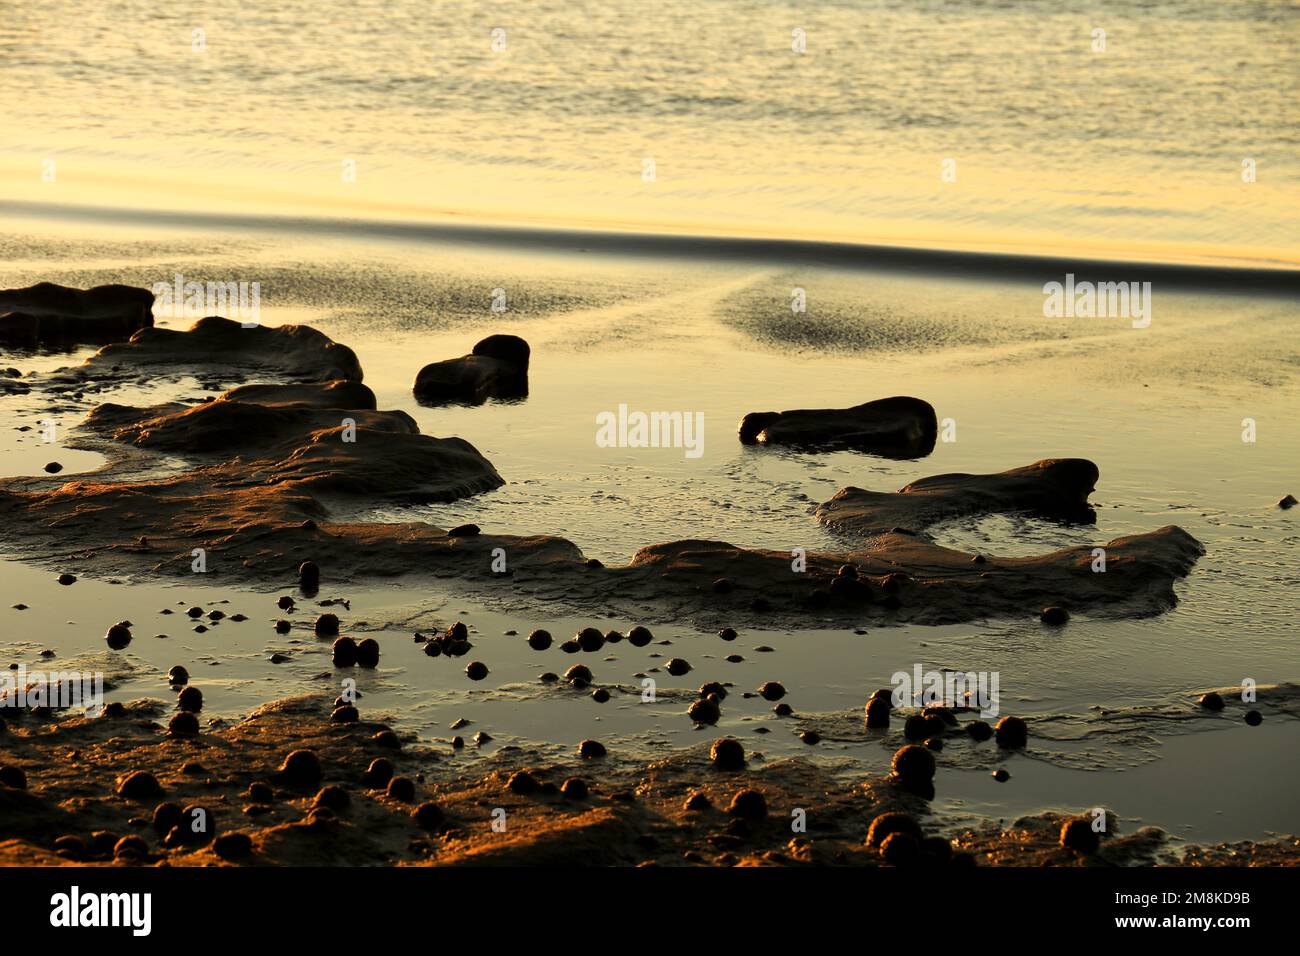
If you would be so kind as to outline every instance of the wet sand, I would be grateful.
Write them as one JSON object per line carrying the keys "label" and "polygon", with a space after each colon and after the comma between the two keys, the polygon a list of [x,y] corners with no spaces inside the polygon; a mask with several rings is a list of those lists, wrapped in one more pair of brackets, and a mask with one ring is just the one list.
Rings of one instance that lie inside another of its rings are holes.
{"label": "wet sand", "polygon": [[[1098,496],[1104,503],[1096,526],[1077,526],[1033,518],[978,515],[939,525],[934,539],[951,549],[1023,556],[1153,531],[1173,518],[1205,546],[1206,554],[1186,582],[1170,578],[1171,595],[1158,618],[1138,618],[1081,612],[1062,630],[1047,629],[1035,619],[1041,607],[1026,605],[1021,624],[1005,608],[975,612],[972,625],[926,626],[866,608],[801,609],[766,620],[754,617],[748,601],[731,609],[713,596],[665,605],[651,590],[607,602],[608,611],[580,589],[474,587],[453,562],[449,577],[431,576],[412,562],[402,583],[387,584],[332,554],[316,559],[336,561],[315,598],[296,593],[291,561],[273,562],[265,573],[255,567],[219,581],[170,581],[178,569],[149,571],[157,561],[129,553],[123,542],[104,552],[99,544],[80,555],[71,539],[42,555],[36,538],[26,552],[34,565],[6,565],[6,604],[27,603],[27,610],[8,609],[28,631],[14,651],[33,667],[45,645],[56,645],[60,665],[79,654],[98,653],[124,673],[109,699],[168,698],[162,675],[171,664],[185,664],[205,694],[205,712],[231,724],[260,704],[317,686],[308,705],[322,726],[298,738],[270,736],[276,743],[263,754],[241,746],[223,750],[222,781],[213,790],[231,802],[253,777],[266,772],[272,751],[361,731],[332,729],[324,722],[340,676],[329,665],[329,643],[314,636],[310,624],[322,611],[338,612],[347,634],[378,637],[382,651],[379,670],[362,676],[361,716],[382,721],[410,738],[411,774],[425,773],[428,796],[445,805],[451,829],[469,833],[463,845],[449,848],[435,839],[432,849],[397,849],[403,839],[425,839],[410,833],[409,808],[354,791],[358,820],[342,822],[352,839],[373,840],[353,862],[390,852],[409,860],[530,859],[529,854],[596,852],[588,843],[607,844],[619,863],[774,861],[877,862],[880,854],[862,849],[869,818],[892,804],[872,796],[870,782],[886,778],[889,758],[902,742],[899,727],[883,738],[863,738],[861,708],[871,691],[917,660],[975,668],[974,658],[983,657],[1002,670],[1011,687],[1003,712],[1024,714],[1044,735],[1024,753],[1001,754],[993,747],[967,756],[965,738],[935,754],[940,767],[933,810],[909,804],[926,828],[977,854],[978,862],[1081,862],[1087,857],[1053,848],[1061,814],[1083,813],[1126,769],[1171,767],[1135,784],[1111,790],[1122,838],[1103,850],[1114,863],[1170,862],[1183,856],[1211,863],[1230,859],[1227,848],[1184,850],[1181,839],[1201,847],[1252,838],[1268,845],[1249,852],[1261,862],[1289,858],[1287,796],[1297,783],[1285,775],[1273,783],[1277,804],[1251,807],[1240,792],[1228,800],[1228,821],[1218,821],[1203,803],[1173,813],[1150,797],[1196,765],[1248,747],[1263,767],[1281,759],[1294,710],[1286,696],[1264,708],[1265,725],[1248,728],[1234,711],[1207,718],[1195,704],[1199,691],[1253,676],[1263,685],[1291,682],[1298,676],[1277,650],[1270,620],[1290,604],[1268,566],[1271,544],[1259,544],[1264,563],[1245,568],[1221,555],[1235,546],[1224,538],[1241,523],[1239,497],[1198,506],[1194,498],[1213,496],[1194,474],[1143,464],[1123,426],[1112,442],[1079,425],[1088,412],[1075,410],[1073,420],[1037,412],[1043,433],[1023,435],[1023,423],[1037,418],[1014,393],[996,396],[974,418],[975,435],[967,439],[970,415],[958,415],[963,437],[952,447],[939,446],[935,460],[894,463],[842,451],[827,456],[778,452],[765,458],[740,450],[733,429],[743,413],[770,407],[816,407],[825,393],[857,400],[911,392],[934,403],[941,417],[952,407],[952,380],[926,370],[926,363],[955,363],[970,372],[963,382],[987,384],[1010,370],[1024,374],[1012,347],[962,341],[964,325],[950,327],[959,334],[935,356],[911,359],[907,387],[870,392],[812,385],[787,370],[802,366],[857,375],[875,360],[836,352],[795,359],[758,350],[733,364],[750,367],[751,381],[728,378],[710,389],[708,415],[716,404],[734,411],[709,428],[709,452],[723,458],[721,473],[688,474],[681,463],[616,448],[606,461],[592,456],[588,426],[576,427],[582,403],[568,399],[569,414],[557,423],[553,395],[586,376],[592,414],[621,393],[608,384],[635,371],[632,388],[663,407],[687,407],[691,390],[675,379],[652,387],[659,365],[647,354],[632,362],[620,343],[645,342],[645,323],[654,323],[652,307],[640,315],[634,298],[601,319],[603,306],[561,307],[559,319],[546,308],[535,319],[506,323],[534,344],[534,367],[528,400],[473,408],[427,409],[401,398],[419,365],[466,352],[474,340],[493,330],[478,319],[476,328],[373,337],[359,321],[319,305],[286,307],[276,317],[318,325],[336,340],[355,348],[382,409],[403,408],[423,434],[467,437],[506,479],[505,488],[448,505],[375,504],[328,500],[332,520],[341,517],[359,527],[377,520],[430,521],[437,530],[472,521],[484,527],[483,545],[495,538],[532,541],[538,533],[572,541],[576,555],[550,543],[539,553],[559,553],[573,563],[598,555],[608,572],[624,564],[644,545],[670,540],[661,510],[681,502],[679,532],[722,525],[732,543],[744,549],[807,547],[833,555],[848,554],[857,536],[819,530],[810,511],[847,484],[891,492],[918,478],[954,470],[996,472],[1043,457],[1043,452],[1089,455],[1099,462]],[[102,394],[79,389],[52,394],[45,388],[3,399],[28,419],[56,411],[65,422],[75,422],[99,401],[148,406],[218,394],[236,382],[184,375],[116,382]],[[516,839],[492,841],[474,829],[480,818],[467,805],[502,790],[509,773],[528,767],[553,767],[546,777],[557,786],[567,775],[585,773],[602,791],[589,808],[555,796],[508,804],[528,821]],[[1264,613],[1243,631],[1255,663],[1244,676],[1238,658],[1242,649],[1207,646],[1188,655],[1189,633],[1214,624],[1226,607],[1213,597],[1205,604],[1206,575],[1226,572],[1274,596],[1252,604]],[[58,770],[44,771],[41,747],[61,747],[60,734],[86,735],[87,747],[105,731],[81,726],[74,717],[61,716],[44,732],[45,718],[10,723],[12,740],[23,740],[30,790],[50,809],[79,798]],[[710,789],[711,800],[725,807],[729,788],[740,783],[766,790],[773,818],[754,833],[727,834],[731,819],[723,812],[679,834],[684,812],[676,804],[692,788]],[[709,341],[734,341],[736,327],[759,342],[788,331],[768,319],[777,312],[750,308],[734,327],[686,323],[673,331],[690,342],[666,347],[679,361],[715,363],[719,354]],[[591,623],[625,633],[633,623],[650,624],[659,643],[637,650],[625,643],[606,646],[598,653],[531,652],[522,639],[534,627],[548,627],[559,643]],[[1227,376],[1206,382],[1206,401],[1232,414],[1243,404],[1271,423],[1268,390],[1285,371],[1285,356],[1266,366],[1240,340],[1226,365],[1254,368],[1257,379],[1275,379],[1244,401]],[[1270,443],[1249,469],[1259,507],[1250,523],[1255,537],[1284,518],[1273,507],[1290,460]],[[716,780],[698,753],[706,740],[740,733],[750,751],[762,751],[742,780]],[[140,726],[128,758],[162,777],[166,772],[184,799],[199,799],[169,765],[177,755],[158,729]],[[176,447],[152,452],[145,447],[115,479],[173,481],[194,463]],[[717,730],[693,731],[685,712],[698,687],[711,679],[732,684]],[[470,622],[474,649],[464,659],[428,658],[413,637],[443,630],[458,618]],[[314,850],[298,848],[296,830],[285,836],[231,817],[230,827],[252,831],[259,858],[269,862],[304,862]],[[132,806],[113,795],[107,775],[78,783],[100,806],[93,826],[126,833]],[[548,670],[558,673],[578,659],[591,666],[613,699],[601,705],[585,693],[541,683],[536,675]],[[779,818],[805,803],[814,808],[809,817],[834,816],[833,833],[811,847],[789,845],[792,832]],[[6,436],[12,475],[42,475],[38,462],[45,450],[27,432]],[[1115,357],[1096,338],[1058,344],[1041,338],[1041,349],[1073,354],[1077,369],[1094,367]],[[102,445],[103,458],[75,458],[59,448],[68,473],[27,483],[26,487],[55,487],[88,477],[78,469],[113,460],[112,443]],[[191,603],[247,615],[247,622],[223,620],[199,635],[177,613]],[[778,718],[760,697],[743,697],[771,678],[789,686],[796,716]],[[109,622],[131,619],[134,641],[122,652],[106,652],[100,639]],[[455,755],[448,742],[456,715],[475,721],[462,732],[467,741],[481,728],[494,739]],[[1088,708],[1098,706],[1126,714],[1125,738],[1087,721]],[[574,762],[573,747],[587,737],[605,739],[611,754],[604,762]],[[62,356],[25,357],[9,361],[45,373],[80,360],[85,351]],[[353,788],[365,747],[341,751],[337,783]],[[639,701],[640,681],[648,674],[662,680],[662,698],[653,717]],[[283,822],[292,823],[306,816],[311,794],[284,794]],[[1153,402],[1140,409],[1150,422],[1178,422],[1173,404]],[[134,705],[143,722],[166,723],[171,703]],[[1177,379],[1178,361],[1148,367],[1156,390]],[[487,662],[490,673],[480,688],[465,679],[464,665],[475,658]],[[674,654],[692,662],[692,672],[678,680],[658,669]],[[48,839],[24,840],[19,830],[13,854],[52,852]],[[753,477],[770,501],[762,512],[742,486]],[[211,849],[154,847],[149,852],[182,859]],[[1062,723],[1076,730],[1083,745],[1054,740],[1050,732]],[[666,738],[680,754],[656,771],[653,761]],[[1132,404],[1099,402],[1099,409],[1119,417],[1139,414]],[[1235,306],[1267,314],[1274,304],[1267,299],[1238,299]],[[68,589],[52,583],[54,574],[71,568],[82,578]],[[649,505],[654,530],[622,520]],[[296,594],[297,609],[287,614],[274,606],[277,594]],[[1011,808],[1032,820],[1023,826],[998,826]],[[992,782],[989,772],[1005,762],[1013,776],[1006,784]],[[721,641],[715,631],[728,623],[742,633],[736,642]],[[1137,836],[1145,824],[1166,827],[1173,837]],[[727,311],[738,303],[737,291],[720,292],[717,305]],[[644,806],[611,795],[641,787]],[[289,634],[277,635],[270,625],[282,616],[292,622]],[[1077,772],[1108,784],[1097,788],[1070,776]],[[1196,432],[1178,433],[1189,449],[1198,448]],[[349,607],[319,607],[319,601],[348,598]],[[769,377],[785,365],[787,378],[774,388]],[[56,814],[52,828],[81,832]],[[811,729],[821,738],[811,745],[800,738]],[[994,326],[978,333],[985,339],[1003,334]],[[1175,646],[1182,661],[1160,659]],[[270,655],[283,654],[288,660],[273,665]],[[200,736],[225,733],[218,724]],[[968,449],[964,461],[944,461]],[[837,795],[827,803],[821,796],[829,788]],[[1183,740],[1195,740],[1194,749],[1180,748]],[[1170,485],[1186,493],[1173,500]],[[1193,361],[1195,353],[1184,350],[1182,361]],[[735,287],[744,302],[746,283]],[[995,788],[1018,794],[1004,799]],[[1029,793],[1015,791],[1023,778]],[[1115,428],[1113,418],[1094,418]],[[418,342],[418,359],[407,357]],[[977,369],[992,364],[993,375]],[[1198,305],[1186,313],[1196,320]],[[659,845],[642,840],[649,833]]]}

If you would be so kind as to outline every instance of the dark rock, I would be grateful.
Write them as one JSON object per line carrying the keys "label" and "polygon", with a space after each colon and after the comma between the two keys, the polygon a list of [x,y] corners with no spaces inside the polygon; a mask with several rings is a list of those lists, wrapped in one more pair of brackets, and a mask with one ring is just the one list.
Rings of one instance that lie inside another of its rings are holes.
{"label": "dark rock", "polygon": [[428,405],[452,403],[480,404],[491,398],[516,398],[526,396],[528,388],[529,345],[518,336],[497,334],[487,337],[476,344],[470,355],[427,365],[417,374],[413,387],[414,394],[419,403]]}
{"label": "dark rock", "polygon": [[530,632],[527,639],[529,646],[533,649],[539,651],[543,651],[549,648],[552,644],[552,637],[550,633],[543,629],[537,629]]}
{"label": "dark rock", "polygon": [[880,847],[881,856],[888,865],[899,867],[909,867],[919,864],[922,858],[921,845],[917,839],[910,834],[902,833],[892,833],[885,838]]}
{"label": "dark rock", "polygon": [[416,793],[414,783],[409,778],[397,776],[391,779],[387,786],[386,793],[389,798],[407,803],[414,802]]}
{"label": "dark rock", "polygon": [[1199,702],[1201,707],[1207,710],[1216,711],[1220,711],[1224,709],[1225,704],[1221,695],[1216,692],[1208,692],[1201,697]]}
{"label": "dark rock", "polygon": [[77,580],[76,576],[70,573],[64,573],[59,575],[58,580],[58,584],[67,586],[76,582]]}
{"label": "dark rock", "polygon": [[565,780],[560,787],[560,792],[566,797],[577,800],[585,799],[589,794],[589,788],[587,783],[584,779],[577,777],[572,777]]}
{"label": "dark rock", "polygon": [[627,635],[629,643],[636,647],[646,647],[653,639],[653,634],[649,629],[640,625],[632,627],[629,631]]}
{"label": "dark rock", "polygon": [[0,785],[14,789],[26,790],[28,785],[25,772],[20,767],[9,765],[0,765]]}
{"label": "dark rock", "polygon": [[720,709],[716,704],[706,699],[697,699],[690,706],[687,713],[691,720],[699,724],[710,725],[715,725],[720,717]]}
{"label": "dark rock", "polygon": [[247,797],[251,800],[258,803],[268,803],[272,801],[273,797],[273,790],[268,784],[258,781],[249,784],[246,793]]}
{"label": "dark rock", "polygon": [[692,669],[690,664],[685,660],[678,658],[673,658],[666,662],[665,668],[671,676],[683,676]]}
{"label": "dark rock", "polygon": [[566,670],[563,675],[565,680],[571,683],[580,681],[585,685],[589,685],[593,679],[592,671],[585,665],[581,664],[575,664]]}
{"label": "dark rock", "polygon": [[202,710],[203,702],[203,695],[197,687],[187,686],[180,691],[177,699],[178,705],[181,710],[193,713],[198,713]]}
{"label": "dark rock", "polygon": [[1007,716],[1000,719],[995,728],[995,736],[998,747],[1012,749],[1026,747],[1028,735],[1027,724],[1023,719],[1013,716]]}
{"label": "dark rock", "polygon": [[363,775],[362,780],[363,785],[372,789],[376,789],[387,786],[388,782],[393,778],[395,772],[392,763],[384,758],[377,758],[372,761]]}
{"label": "dark rock", "polygon": [[114,650],[119,650],[124,648],[129,645],[132,639],[132,634],[128,627],[119,623],[111,626],[106,633],[105,639],[109,647]]}
{"label": "dark rock", "polygon": [[0,290],[0,344],[9,347],[69,347],[80,344],[103,344],[127,340],[136,332],[153,326],[152,310],[154,295],[150,290],[116,284],[99,286],[84,290],[43,282],[26,288]]}
{"label": "dark rock", "polygon": [[329,785],[320,789],[313,799],[313,806],[323,806],[337,814],[346,811],[351,803],[350,794],[342,787],[335,785]]}
{"label": "dark rock", "polygon": [[170,718],[168,729],[169,734],[174,737],[196,737],[200,732],[199,722],[194,713],[187,711],[179,711]]}
{"label": "dark rock", "polygon": [[314,561],[306,560],[301,563],[298,568],[299,586],[303,591],[314,592],[319,588],[320,578],[320,569]]}
{"label": "dark rock", "polygon": [[991,739],[993,735],[993,729],[987,722],[980,720],[976,720],[967,725],[966,730],[970,737],[976,741],[981,742]]}
{"label": "dark rock", "polygon": [[357,645],[353,638],[347,636],[343,636],[336,639],[332,646],[332,661],[335,668],[347,668],[355,666],[357,662]]}
{"label": "dark rock", "polygon": [[253,844],[250,836],[242,832],[234,832],[219,835],[213,843],[213,852],[223,860],[234,861],[248,859],[253,853]]}
{"label": "dark rock", "polygon": [[740,422],[739,435],[742,444],[779,444],[810,449],[852,448],[888,457],[903,458],[923,457],[932,451],[937,437],[937,419],[933,407],[921,400],[907,397],[895,397],[873,401],[847,409],[824,409],[750,413]]}
{"label": "dark rock", "polygon": [[380,659],[380,648],[378,642],[372,638],[366,638],[357,644],[356,662],[360,667],[371,669],[377,667]]}
{"label": "dark rock", "polygon": [[1073,850],[1079,853],[1087,855],[1094,853],[1099,849],[1100,843],[1099,835],[1085,818],[1074,818],[1068,820],[1062,825],[1059,836],[1059,843],[1062,848]]}
{"label": "dark rock", "polygon": [[129,773],[119,779],[116,791],[118,796],[131,800],[141,800],[156,797],[162,793],[162,787],[152,773],[138,770]]}
{"label": "dark rock", "polygon": [[733,738],[719,738],[713,742],[710,752],[711,759],[715,766],[724,770],[738,770],[744,768],[746,757],[743,745]]}
{"label": "dark rock", "polygon": [[760,791],[746,788],[735,793],[727,809],[728,814],[750,821],[755,821],[763,819],[767,816],[767,805],[763,795]]}
{"label": "dark rock", "polygon": [[1262,723],[1263,717],[1262,713],[1254,708],[1245,713],[1244,718],[1245,722],[1251,726],[1258,726]]}
{"label": "dark rock", "polygon": [[922,746],[908,744],[896,751],[892,759],[891,766],[893,773],[905,783],[912,784],[924,784],[932,780],[936,770],[935,758],[930,750]]}
{"label": "dark rock", "polygon": [[1066,623],[1069,619],[1070,615],[1065,609],[1058,606],[1051,606],[1043,609],[1040,615],[1040,620],[1045,624],[1052,626],[1060,626]]}
{"label": "dark rock", "polygon": [[575,637],[583,651],[588,652],[594,652],[599,650],[605,643],[604,635],[598,630],[594,628],[589,627],[581,630]]}
{"label": "dark rock", "polygon": [[488,669],[486,665],[479,661],[474,661],[466,666],[465,671],[470,680],[476,681],[480,681],[484,679],[488,676]]}
{"label": "dark rock", "polygon": [[182,822],[182,807],[178,804],[171,802],[165,802],[157,805],[153,811],[151,824],[156,833],[163,837]]}
{"label": "dark rock", "polygon": [[890,724],[891,705],[887,699],[873,697],[867,703],[865,710],[866,727],[874,729],[881,729],[888,728]]}
{"label": "dark rock", "polygon": [[339,620],[337,616],[332,613],[324,613],[319,616],[316,621],[314,627],[315,634],[319,637],[336,637],[339,633]]}
{"label": "dark rock", "polygon": [[277,772],[279,779],[290,785],[301,788],[315,787],[319,785],[322,774],[319,758],[312,750],[300,749],[288,753]]}
{"label": "dark rock", "polygon": [[768,681],[761,685],[758,689],[759,694],[767,701],[774,702],[782,699],[786,693],[784,686],[780,683],[775,681]]}
{"label": "dark rock", "polygon": [[58,855],[74,861],[80,861],[88,855],[89,849],[83,839],[79,836],[68,834],[56,838],[53,845],[54,852]]}
{"label": "dark rock", "polygon": [[412,812],[412,819],[416,826],[424,830],[435,830],[442,826],[445,818],[441,807],[433,802],[423,802]]}
{"label": "dark rock", "polygon": [[507,782],[507,788],[514,793],[525,795],[536,793],[540,786],[536,778],[529,771],[522,770],[511,774]]}
{"label": "dark rock", "polygon": [[701,812],[711,808],[712,804],[707,795],[700,791],[695,791],[689,796],[684,805],[684,809],[689,812]]}
{"label": "dark rock", "polygon": [[895,834],[904,834],[919,842],[922,838],[922,831],[918,822],[910,815],[900,812],[886,812],[875,817],[869,826],[866,841],[869,846],[880,848],[888,837]]}
{"label": "dark rock", "polygon": [[604,757],[607,752],[605,746],[597,741],[588,739],[580,742],[578,749],[580,756],[586,759]]}

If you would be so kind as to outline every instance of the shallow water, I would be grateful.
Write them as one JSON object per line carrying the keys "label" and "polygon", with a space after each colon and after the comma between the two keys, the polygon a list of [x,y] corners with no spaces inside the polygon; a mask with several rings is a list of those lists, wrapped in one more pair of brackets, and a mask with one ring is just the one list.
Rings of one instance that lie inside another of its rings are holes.
{"label": "shallow water", "polygon": [[[848,629],[747,630],[732,644],[685,621],[646,619],[664,645],[612,645],[595,654],[535,653],[505,631],[545,627],[561,639],[589,623],[626,630],[634,621],[514,613],[506,600],[469,604],[437,580],[322,591],[320,598],[349,598],[344,631],[376,635],[384,651],[380,669],[357,676],[364,710],[430,740],[449,740],[457,716],[495,738],[483,751],[526,740],[562,752],[595,735],[630,759],[713,738],[684,717],[691,690],[709,679],[734,682],[719,727],[770,757],[796,753],[856,776],[885,769],[897,739],[836,739],[809,748],[763,699],[741,697],[767,679],[783,681],[796,712],[812,721],[858,715],[869,692],[914,665],[1000,672],[1003,712],[1075,722],[1084,737],[1004,759],[1013,780],[996,785],[987,774],[1000,758],[960,741],[941,754],[937,805],[979,818],[1008,818],[1045,808],[1113,807],[1127,828],[1149,822],[1195,842],[1294,832],[1300,780],[1294,761],[1295,717],[1271,714],[1261,728],[1195,715],[1194,693],[1251,679],[1262,685],[1300,680],[1292,623],[1298,607],[1297,512],[1275,507],[1297,476],[1295,301],[1276,298],[1158,292],[1150,329],[1115,320],[1045,319],[1038,285],[716,262],[510,253],[500,249],[276,236],[117,235],[99,232],[3,239],[22,253],[0,268],[0,284],[166,281],[176,270],[194,278],[264,275],[262,322],[308,322],[356,349],[381,407],[408,410],[426,433],[466,437],[494,463],[507,482],[503,489],[450,505],[360,512],[382,520],[421,518],[445,527],[470,520],[493,532],[562,534],[607,563],[623,563],[642,545],[695,536],[781,550],[845,546],[812,520],[808,510],[846,484],[890,491],[926,474],[995,471],[1051,456],[1088,456],[1100,465],[1096,525],[1079,527],[1012,515],[954,522],[937,529],[940,543],[1022,555],[1178,524],[1203,541],[1208,553],[1176,588],[1180,605],[1159,617],[1128,621],[1078,615],[1064,629],[1043,629],[1035,613],[961,626]],[[310,634],[317,607],[303,600],[289,636],[271,631],[284,581],[255,592],[210,581],[91,580],[55,585],[56,568],[5,562],[0,585],[12,661],[39,667],[41,649],[55,650],[54,664],[103,662],[105,627],[129,618],[136,640],[112,661],[135,666],[111,697],[168,696],[162,674],[183,662],[205,694],[205,712],[231,718],[275,696],[339,691],[325,644]],[[816,456],[740,446],[734,425],[746,411],[853,404],[892,393],[922,396],[954,422],[957,436],[920,461],[890,461],[847,452]],[[522,334],[534,347],[528,399],[479,407],[421,408],[409,396],[413,374],[425,362],[460,354],[492,330]],[[703,412],[704,454],[689,459],[682,449],[601,449],[595,443],[596,415],[624,403],[634,409]],[[1150,713],[1181,706],[1185,718],[1146,737],[1116,739],[1083,722],[1098,706]],[[469,659],[427,658],[411,636],[461,618],[474,628]],[[78,463],[62,449],[33,445],[33,433],[4,429],[4,472],[25,475],[39,459]],[[536,681],[581,659],[615,695],[608,704]],[[192,377],[101,397],[136,404],[208,394]],[[14,429],[49,414],[37,392],[0,400]],[[197,635],[181,612],[191,604],[249,615]],[[34,371],[77,361],[79,357],[4,354],[3,364]],[[788,307],[793,285],[808,290],[809,313],[795,321]],[[489,664],[489,680],[472,685],[462,671],[470,658]],[[679,680],[653,668],[683,656],[695,669]],[[90,406],[70,402],[56,414],[66,432]],[[658,702],[641,702],[641,674],[657,680]],[[490,312],[492,289],[507,289],[508,312]],[[1243,418],[1255,419],[1257,440],[1242,442]]]}

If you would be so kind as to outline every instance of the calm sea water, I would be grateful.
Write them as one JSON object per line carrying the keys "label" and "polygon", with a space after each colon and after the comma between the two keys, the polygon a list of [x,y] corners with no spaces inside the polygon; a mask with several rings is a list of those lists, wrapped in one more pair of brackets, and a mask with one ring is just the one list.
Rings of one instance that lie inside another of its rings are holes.
{"label": "calm sea water", "polygon": [[[1300,204],[1300,136],[1295,107],[1300,61],[1300,12],[1294,3],[1241,0],[1126,0],[1122,2],[867,0],[801,5],[773,0],[427,2],[423,0],[260,0],[182,0],[162,6],[135,0],[105,4],[20,0],[0,20],[0,198],[223,212],[234,208],[426,219],[495,219],[660,230],[722,232],[1168,259],[1297,260],[1294,241]],[[1254,161],[1256,182],[1242,182],[1244,160]]]}

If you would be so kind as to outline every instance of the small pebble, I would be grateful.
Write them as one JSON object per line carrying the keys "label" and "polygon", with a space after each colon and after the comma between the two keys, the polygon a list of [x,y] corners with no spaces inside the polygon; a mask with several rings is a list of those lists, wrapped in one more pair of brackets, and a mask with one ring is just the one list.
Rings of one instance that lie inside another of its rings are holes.
{"label": "small pebble", "polygon": [[1092,827],[1087,819],[1081,818],[1074,818],[1067,821],[1062,825],[1059,836],[1059,843],[1062,848],[1073,850],[1082,854],[1088,855],[1096,852],[1100,844],[1100,839],[1098,834]]}
{"label": "small pebble", "polygon": [[745,764],[745,751],[743,745],[733,738],[719,738],[713,742],[710,752],[710,756],[714,765],[721,769],[728,770],[735,770],[743,768]]}
{"label": "small pebble", "polygon": [[132,635],[128,627],[121,623],[110,626],[105,636],[105,639],[109,647],[114,650],[119,650],[124,648],[129,645],[132,639]]}
{"label": "small pebble", "polygon": [[399,776],[391,778],[386,789],[387,796],[395,800],[407,803],[414,802],[416,793],[414,782],[408,778]]}
{"label": "small pebble", "polygon": [[737,792],[733,797],[727,809],[728,814],[752,821],[764,819],[767,815],[767,805],[762,793],[753,789],[744,789]]}
{"label": "small pebble", "polygon": [[1025,747],[1027,743],[1027,725],[1023,719],[1013,716],[1007,716],[1000,719],[995,728],[995,736],[998,746],[1012,749]]}
{"label": "small pebble", "polygon": [[1043,609],[1040,615],[1040,620],[1045,624],[1053,626],[1059,626],[1065,624],[1069,619],[1069,613],[1063,608],[1055,606],[1051,606]]}

